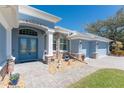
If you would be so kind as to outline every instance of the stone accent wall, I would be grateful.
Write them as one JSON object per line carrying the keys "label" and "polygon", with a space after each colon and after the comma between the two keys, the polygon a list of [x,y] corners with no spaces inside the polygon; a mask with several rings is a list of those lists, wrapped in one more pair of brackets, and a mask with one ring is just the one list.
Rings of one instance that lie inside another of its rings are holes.
{"label": "stone accent wall", "polygon": [[53,61],[53,56],[46,56],[45,59],[44,63],[47,64]]}
{"label": "stone accent wall", "polygon": [[7,68],[8,70],[7,65],[7,63],[2,69],[0,72],[0,80],[1,82],[7,73]]}
{"label": "stone accent wall", "polygon": [[[56,59],[62,59],[64,54],[67,52],[61,52],[57,53],[56,50],[53,54],[53,58]],[[59,55],[58,56],[58,54],[59,54]]]}
{"label": "stone accent wall", "polygon": [[78,59],[78,60],[83,61],[84,61],[85,57],[83,54],[72,54],[74,53],[70,54]]}
{"label": "stone accent wall", "polygon": [[78,58],[80,61],[84,61],[85,57],[84,55],[80,54],[79,53]]}

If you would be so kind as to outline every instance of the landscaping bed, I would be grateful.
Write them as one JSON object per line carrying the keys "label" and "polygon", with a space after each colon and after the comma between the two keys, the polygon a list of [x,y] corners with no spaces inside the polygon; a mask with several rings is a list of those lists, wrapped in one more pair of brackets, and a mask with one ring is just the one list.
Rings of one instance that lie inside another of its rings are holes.
{"label": "landscaping bed", "polygon": [[83,78],[77,82],[70,85],[69,87],[72,88],[124,88],[124,72],[123,70],[113,69],[102,69],[100,70],[99,70],[95,72],[84,78]]}
{"label": "landscaping bed", "polygon": [[[23,77],[24,76],[20,76],[19,80],[18,80],[17,84],[13,85],[10,83],[11,79],[10,81],[10,76],[8,75],[6,75],[3,80],[3,81],[0,82],[0,88],[24,88],[25,87],[25,83]],[[13,80],[15,78],[14,76]]]}
{"label": "landscaping bed", "polygon": [[57,61],[53,62],[49,64],[48,63],[48,67],[49,73],[54,74],[58,72],[61,72],[71,69],[78,67],[85,66],[83,65],[87,64],[79,61],[74,60],[76,61],[72,60],[70,60],[67,62],[63,60],[62,59],[60,63]]}

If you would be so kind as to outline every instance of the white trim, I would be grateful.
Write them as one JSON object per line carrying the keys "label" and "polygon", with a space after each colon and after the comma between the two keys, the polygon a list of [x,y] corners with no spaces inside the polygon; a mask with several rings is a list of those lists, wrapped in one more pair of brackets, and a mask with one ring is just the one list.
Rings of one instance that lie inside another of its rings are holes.
{"label": "white trim", "polygon": [[27,26],[32,27],[46,31],[47,34],[47,32],[50,33],[50,32],[53,33],[55,32],[54,29],[52,29],[46,26],[42,25],[29,22],[20,20],[19,23],[20,26]]}
{"label": "white trim", "polygon": [[41,29],[46,30],[48,29],[48,27],[43,25],[33,23],[25,21],[20,20],[19,22],[19,26],[20,25],[24,26],[22,25],[27,26],[29,26]]}
{"label": "white trim", "polygon": [[69,52],[66,50],[58,50],[61,52]]}
{"label": "white trim", "polygon": [[28,6],[24,5],[20,5],[19,8],[19,12],[25,14],[32,16],[37,17],[41,19],[43,19],[51,22],[56,23],[61,20],[61,18],[53,15],[45,12],[41,10],[39,10],[35,8]]}
{"label": "white trim", "polygon": [[70,35],[68,34],[73,33],[73,31],[59,26],[55,26],[55,31],[60,33]]}
{"label": "white trim", "polygon": [[[59,50],[59,52],[69,52],[66,50]],[[55,50],[53,50],[53,52],[58,52]]]}
{"label": "white trim", "polygon": [[47,36],[47,40],[46,44],[48,45],[46,45],[47,49],[46,48],[47,52],[46,56],[53,56],[53,33],[50,32],[52,31],[48,31]]}
{"label": "white trim", "polygon": [[0,72],[3,68],[7,63],[7,61],[3,62],[0,66]]}
{"label": "white trim", "polygon": [[6,41],[6,50],[7,58],[11,58],[9,57],[12,56],[12,31],[10,30],[8,31],[6,31],[6,36],[7,34]]}
{"label": "white trim", "polygon": [[102,55],[98,54],[97,59],[103,58],[109,56],[107,55]]}
{"label": "white trim", "polygon": [[86,60],[93,59],[88,57],[87,57],[83,60],[88,61]]}

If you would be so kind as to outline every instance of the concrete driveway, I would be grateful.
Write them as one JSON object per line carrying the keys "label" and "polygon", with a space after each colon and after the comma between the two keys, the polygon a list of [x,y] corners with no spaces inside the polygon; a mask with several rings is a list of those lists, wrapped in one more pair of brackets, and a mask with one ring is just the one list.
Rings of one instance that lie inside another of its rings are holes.
{"label": "concrete driveway", "polygon": [[124,70],[124,57],[117,57],[111,56],[107,56],[99,59],[89,59],[85,61],[87,61],[89,66],[91,66],[99,68],[113,68],[120,69]]}
{"label": "concrete driveway", "polygon": [[38,62],[33,62],[20,64],[16,64],[15,67],[15,72],[17,72],[21,73],[24,77],[25,83],[26,83],[26,87],[31,88],[60,88],[68,86],[68,85],[77,81],[84,77],[85,77],[90,74],[94,72],[99,69],[104,68],[113,68],[120,69],[124,70],[124,57],[116,57],[108,56],[110,57],[106,57],[99,59],[91,59],[85,60],[89,63],[87,65],[83,65],[77,68],[70,69],[63,72],[61,72],[54,74],[55,75],[49,73],[48,70],[48,65],[41,63],[43,62],[36,61]]}

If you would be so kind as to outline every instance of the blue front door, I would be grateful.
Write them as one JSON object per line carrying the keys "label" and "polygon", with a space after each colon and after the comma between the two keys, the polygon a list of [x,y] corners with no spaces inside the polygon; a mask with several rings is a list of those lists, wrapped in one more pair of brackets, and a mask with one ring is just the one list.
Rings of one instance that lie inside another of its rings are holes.
{"label": "blue front door", "polygon": [[19,61],[32,61],[37,59],[37,38],[24,37],[20,37],[19,40]]}

